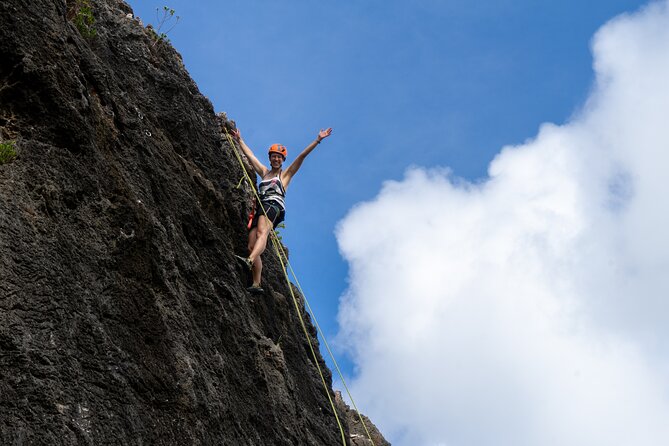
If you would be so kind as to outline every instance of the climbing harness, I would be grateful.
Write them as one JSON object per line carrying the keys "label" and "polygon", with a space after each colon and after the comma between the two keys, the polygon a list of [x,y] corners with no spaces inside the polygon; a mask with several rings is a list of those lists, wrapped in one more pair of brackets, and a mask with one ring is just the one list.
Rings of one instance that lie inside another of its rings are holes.
{"label": "climbing harness", "polygon": [[[313,320],[315,325],[323,340],[329,355],[333,362],[340,378],[349,398],[352,403],[370,442],[375,446],[374,442],[347,386],[342,373],[321,329],[303,290],[273,227],[271,231],[272,240],[272,244],[279,260],[299,319],[313,358],[321,379],[322,384],[337,422],[341,435],[342,445],[346,446],[345,433],[327,385],[313,345],[305,323],[286,268],[286,264],[294,278],[298,289],[303,297],[305,304]],[[242,159],[230,135],[224,125],[224,130],[228,141],[231,148],[239,162],[245,177],[254,193],[264,215],[267,216],[266,211],[260,200],[257,192],[253,186],[253,182],[247,172]]]}

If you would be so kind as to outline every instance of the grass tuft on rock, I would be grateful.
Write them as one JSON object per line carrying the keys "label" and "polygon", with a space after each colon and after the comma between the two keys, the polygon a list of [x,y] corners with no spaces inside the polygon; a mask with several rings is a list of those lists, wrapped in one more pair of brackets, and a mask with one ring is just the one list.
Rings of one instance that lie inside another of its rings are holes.
{"label": "grass tuft on rock", "polygon": [[16,158],[17,154],[15,145],[15,141],[7,141],[5,142],[0,142],[0,165],[8,163],[12,161]]}

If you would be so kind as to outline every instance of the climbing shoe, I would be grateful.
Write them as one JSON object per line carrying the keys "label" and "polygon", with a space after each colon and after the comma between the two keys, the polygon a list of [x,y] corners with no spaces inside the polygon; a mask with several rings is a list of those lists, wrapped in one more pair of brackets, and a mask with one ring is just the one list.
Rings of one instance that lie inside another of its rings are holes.
{"label": "climbing shoe", "polygon": [[251,270],[252,268],[252,264],[251,259],[236,255],[235,256],[241,263],[245,265],[248,270]]}
{"label": "climbing shoe", "polygon": [[251,287],[247,287],[247,291],[251,292],[253,294],[260,294],[264,292],[263,288],[262,288],[259,286],[249,286]]}

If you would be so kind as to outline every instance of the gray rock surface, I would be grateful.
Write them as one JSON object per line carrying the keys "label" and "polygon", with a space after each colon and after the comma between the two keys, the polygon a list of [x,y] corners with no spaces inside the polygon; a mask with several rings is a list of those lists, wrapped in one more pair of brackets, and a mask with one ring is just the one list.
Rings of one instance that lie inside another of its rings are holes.
{"label": "gray rock surface", "polygon": [[[339,430],[301,327],[276,255],[269,249],[264,256],[264,296],[252,297],[245,290],[248,278],[232,254],[245,252],[248,191],[236,186],[243,172],[224,137],[212,106],[190,78],[178,54],[168,43],[155,41],[145,27],[128,16],[131,7],[118,0],[91,0],[96,36],[84,36],[74,23],[83,0],[3,0],[0,4],[0,141],[16,140],[18,158],[0,166],[0,445],[341,445]],[[331,374],[318,354],[327,382],[331,386]],[[317,345],[314,327],[309,323],[310,339]]]}
{"label": "gray rock surface", "polygon": [[344,415],[349,433],[350,446],[390,446],[383,436],[380,432],[367,416],[360,414],[349,406],[343,399],[340,391],[335,391],[335,402],[337,407]]}

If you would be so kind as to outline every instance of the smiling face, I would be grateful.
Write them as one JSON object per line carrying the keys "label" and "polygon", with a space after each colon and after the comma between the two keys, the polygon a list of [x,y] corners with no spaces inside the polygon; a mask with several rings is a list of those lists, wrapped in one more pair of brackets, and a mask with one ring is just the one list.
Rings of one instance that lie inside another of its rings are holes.
{"label": "smiling face", "polygon": [[270,153],[269,156],[270,166],[271,164],[272,169],[276,169],[281,168],[284,158],[281,154],[275,153]]}

